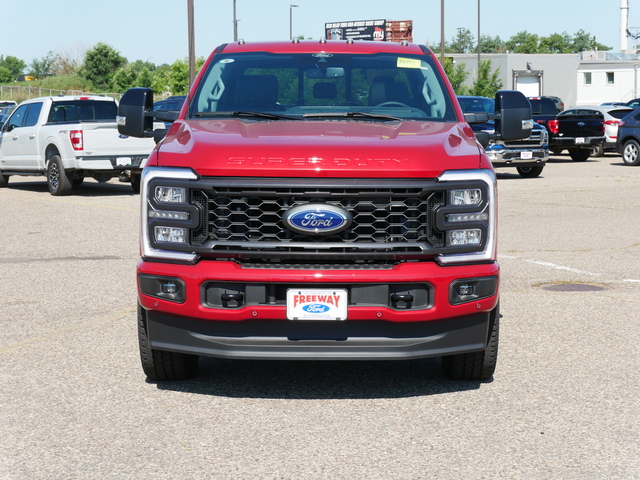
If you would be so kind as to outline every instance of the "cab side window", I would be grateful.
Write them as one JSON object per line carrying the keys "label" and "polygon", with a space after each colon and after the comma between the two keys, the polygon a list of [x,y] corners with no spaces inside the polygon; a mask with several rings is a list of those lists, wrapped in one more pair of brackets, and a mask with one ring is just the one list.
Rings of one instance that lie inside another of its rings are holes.
{"label": "cab side window", "polygon": [[7,124],[6,130],[9,131],[13,130],[15,128],[23,126],[27,111],[29,105],[24,105],[19,107],[18,107],[10,118]]}
{"label": "cab side window", "polygon": [[42,103],[31,103],[29,107],[23,126],[27,127],[28,126],[32,126],[36,125],[42,109]]}

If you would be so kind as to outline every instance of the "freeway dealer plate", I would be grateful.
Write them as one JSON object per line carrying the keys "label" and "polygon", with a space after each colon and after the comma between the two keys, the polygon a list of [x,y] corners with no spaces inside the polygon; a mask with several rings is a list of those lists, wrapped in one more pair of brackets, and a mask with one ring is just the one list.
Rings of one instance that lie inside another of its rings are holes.
{"label": "freeway dealer plate", "polygon": [[345,320],[347,317],[347,291],[343,289],[287,289],[287,318],[290,320]]}
{"label": "freeway dealer plate", "polygon": [[575,139],[575,143],[578,144],[584,144],[585,142],[585,138],[583,137],[578,137]]}
{"label": "freeway dealer plate", "polygon": [[523,159],[532,159],[533,157],[533,152],[529,151],[524,151],[520,153],[520,158]]}

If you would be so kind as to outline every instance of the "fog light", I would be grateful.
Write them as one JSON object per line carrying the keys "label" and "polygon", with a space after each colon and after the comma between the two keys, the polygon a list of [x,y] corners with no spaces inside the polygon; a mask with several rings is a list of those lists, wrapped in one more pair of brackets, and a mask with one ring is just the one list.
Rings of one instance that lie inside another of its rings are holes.
{"label": "fog light", "polygon": [[447,234],[448,245],[453,246],[476,246],[481,244],[481,229],[471,229],[469,230],[456,230],[448,231]]}
{"label": "fog light", "polygon": [[450,304],[457,305],[478,300],[496,295],[498,286],[498,276],[489,276],[491,277],[459,279],[451,283],[449,290]]}
{"label": "fog light", "polygon": [[156,226],[154,230],[155,234],[155,238],[156,242],[179,243],[187,243],[188,230],[184,228],[159,226]]}
{"label": "fog light", "polygon": [[168,295],[175,295],[178,291],[178,286],[174,283],[172,282],[162,283],[162,292]]}

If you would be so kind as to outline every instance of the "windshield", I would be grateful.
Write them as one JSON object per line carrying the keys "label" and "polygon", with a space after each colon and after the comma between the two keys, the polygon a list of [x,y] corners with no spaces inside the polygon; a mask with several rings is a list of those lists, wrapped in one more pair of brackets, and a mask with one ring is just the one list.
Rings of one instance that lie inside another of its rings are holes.
{"label": "windshield", "polygon": [[377,54],[341,54],[321,53],[299,54],[277,54],[261,52],[217,54],[204,76],[189,110],[190,117],[195,118],[230,115],[251,112],[268,113],[283,119],[316,119],[326,117],[373,120],[424,119],[439,121],[456,121],[456,115],[447,91],[432,58],[428,56],[401,55],[385,53]]}

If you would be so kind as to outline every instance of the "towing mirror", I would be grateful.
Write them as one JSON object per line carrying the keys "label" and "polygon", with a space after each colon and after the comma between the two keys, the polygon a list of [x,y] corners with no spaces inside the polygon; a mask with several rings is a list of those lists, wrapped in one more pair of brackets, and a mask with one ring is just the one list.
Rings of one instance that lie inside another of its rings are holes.
{"label": "towing mirror", "polygon": [[531,134],[533,127],[531,104],[522,92],[505,90],[496,92],[495,98],[496,118],[495,123],[496,131],[500,136],[503,141],[510,141],[524,139],[528,138]]}
{"label": "towing mirror", "polygon": [[153,91],[148,88],[131,88],[125,92],[119,103],[118,111],[118,115],[116,119],[119,133],[125,135],[135,137],[149,137],[153,136]]}

